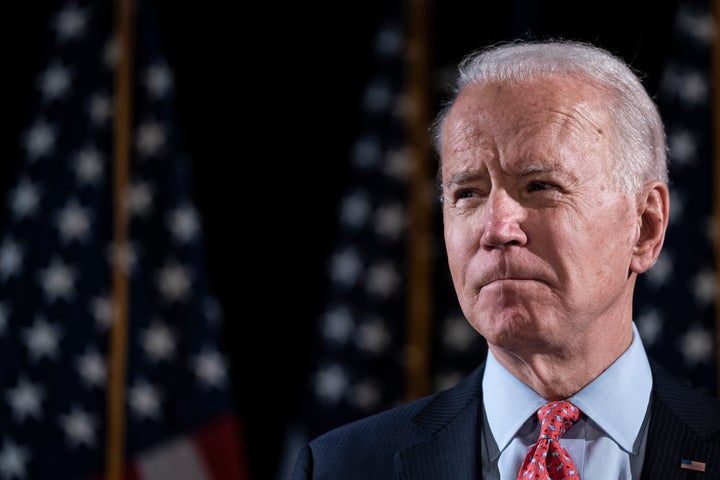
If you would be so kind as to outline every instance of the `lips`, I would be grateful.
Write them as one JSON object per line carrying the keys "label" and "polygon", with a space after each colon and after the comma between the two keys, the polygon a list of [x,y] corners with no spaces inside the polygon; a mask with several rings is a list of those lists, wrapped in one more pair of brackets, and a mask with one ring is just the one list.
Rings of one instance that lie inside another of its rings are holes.
{"label": "lips", "polygon": [[482,275],[479,284],[481,288],[497,283],[508,283],[508,284],[524,282],[541,282],[539,283],[549,284],[543,275],[533,272],[522,271],[519,269],[506,269],[507,271],[500,273],[496,271],[492,272],[488,272]]}
{"label": "lips", "polygon": [[465,272],[466,280],[476,288],[481,289],[496,283],[506,283],[509,287],[514,283],[520,286],[525,282],[538,282],[550,286],[558,283],[552,280],[557,278],[546,261],[528,252],[515,252],[511,256],[510,252],[500,252],[496,251],[487,256],[476,256],[471,264]]}
{"label": "lips", "polygon": [[499,277],[497,278],[491,279],[488,281],[483,283],[482,286],[485,287],[497,283],[508,283],[526,281],[538,281],[535,279],[530,278],[514,277]]}

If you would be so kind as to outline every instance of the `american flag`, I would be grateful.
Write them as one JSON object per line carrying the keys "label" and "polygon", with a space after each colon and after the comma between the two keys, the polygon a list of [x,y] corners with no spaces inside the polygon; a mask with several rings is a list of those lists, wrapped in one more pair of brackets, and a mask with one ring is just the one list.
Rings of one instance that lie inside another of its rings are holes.
{"label": "american flag", "polygon": [[711,70],[714,29],[714,21],[711,3],[707,0],[681,0],[677,4],[670,51],[661,76],[657,100],[666,128],[669,144],[671,205],[670,222],[664,248],[657,263],[639,279],[635,305],[635,318],[648,353],[689,383],[712,394],[717,394],[717,352],[715,342],[716,329],[715,318],[717,295],[715,256],[713,252],[714,217],[713,206],[716,187],[713,183],[715,151],[713,144],[713,95],[719,93],[713,90]]}
{"label": "american flag", "polygon": [[[403,94],[403,64],[405,57],[402,15],[397,15],[379,27],[375,44],[376,65],[370,73],[360,112],[360,129],[350,157],[347,187],[339,207],[337,238],[328,262],[327,307],[316,323],[313,367],[308,378],[308,394],[302,419],[303,431],[306,438],[406,400],[406,356],[408,324],[407,255],[408,238],[407,215],[409,159],[406,155],[402,108],[412,108]],[[710,67],[712,30],[711,10],[707,0],[679,1],[673,56],[667,60],[658,101],[668,130],[671,164],[671,221],[664,250],[657,264],[639,279],[635,302],[635,318],[649,354],[693,385],[712,393],[716,392],[715,307],[715,273],[711,237],[713,194]],[[460,310],[449,276],[443,244],[440,207],[437,201],[431,214],[435,227],[432,289],[433,321],[429,368],[432,391],[447,388],[469,373],[485,358],[486,343],[470,326]],[[447,73],[455,67],[440,64],[433,76],[439,80],[434,97],[446,98]]]}
{"label": "american flag", "polygon": [[404,322],[407,311],[404,287],[407,283],[405,253],[407,237],[406,211],[408,160],[405,149],[401,104],[403,69],[403,29],[398,15],[388,15],[375,34],[372,73],[364,89],[357,136],[350,152],[349,182],[338,206],[338,225],[334,248],[327,263],[327,303],[316,325],[313,367],[309,380],[308,410],[304,422],[311,436],[350,419],[355,419],[401,400],[404,393],[403,347],[406,329]]}
{"label": "american flag", "polygon": [[[36,93],[29,106],[32,118],[22,137],[22,153],[16,168],[17,176],[7,192],[0,241],[0,402],[0,479],[96,479],[104,476],[106,459],[108,358],[111,327],[113,253],[113,89],[118,45],[113,37],[113,2],[86,1],[58,2],[48,26],[48,59],[36,76]],[[134,112],[128,196],[130,249],[122,257],[129,270],[129,292],[125,413],[126,478],[145,480],[185,479],[198,480],[246,478],[239,421],[235,414],[228,365],[221,340],[224,318],[209,282],[203,252],[202,221],[191,196],[190,166],[174,116],[174,81],[148,2],[138,2],[135,18]]]}
{"label": "american flag", "polygon": [[350,148],[345,188],[338,203],[334,244],[325,264],[326,275],[324,308],[312,326],[310,367],[301,399],[300,416],[288,429],[285,448],[276,474],[279,480],[289,478],[298,449],[306,441],[331,428],[365,416],[401,402],[405,397],[405,351],[407,304],[406,248],[408,239],[407,207],[409,159],[406,148],[403,103],[404,55],[404,27],[399,9],[400,1],[384,3],[387,10],[375,29],[372,41],[372,58],[362,94],[359,118],[355,121],[358,131]]}

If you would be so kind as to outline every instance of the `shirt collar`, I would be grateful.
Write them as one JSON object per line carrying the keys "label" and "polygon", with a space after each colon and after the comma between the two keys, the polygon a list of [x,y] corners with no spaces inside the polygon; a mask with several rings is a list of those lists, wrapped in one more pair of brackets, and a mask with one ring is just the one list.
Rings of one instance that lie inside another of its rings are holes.
{"label": "shirt collar", "polygon": [[[637,329],[633,322],[633,339],[629,348],[607,369],[598,377],[568,400],[577,406],[594,423],[605,432],[626,452],[636,453],[640,443],[640,432],[648,406],[652,384],[652,376],[648,360]],[[547,401],[503,367],[488,350],[483,383],[483,402],[489,428],[500,453],[506,448],[531,415]]]}
{"label": "shirt collar", "polygon": [[519,430],[531,415],[546,402],[542,397],[512,374],[503,366],[499,363],[490,350],[488,350],[482,388],[483,392],[483,401],[487,422],[498,449],[497,454],[503,451],[510,443]]}
{"label": "shirt collar", "polygon": [[633,340],[629,348],[597,378],[568,400],[579,408],[598,426],[603,430],[626,452],[637,454],[640,442],[640,432],[647,412],[652,386],[652,374],[647,356],[637,329],[633,322]]}

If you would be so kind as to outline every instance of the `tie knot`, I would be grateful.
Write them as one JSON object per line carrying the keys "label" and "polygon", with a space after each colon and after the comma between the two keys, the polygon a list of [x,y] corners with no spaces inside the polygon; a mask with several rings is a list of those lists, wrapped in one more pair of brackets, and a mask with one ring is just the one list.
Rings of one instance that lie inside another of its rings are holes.
{"label": "tie knot", "polygon": [[537,410],[537,415],[541,423],[540,438],[550,438],[557,441],[579,418],[580,414],[580,410],[571,403],[566,401],[550,402]]}

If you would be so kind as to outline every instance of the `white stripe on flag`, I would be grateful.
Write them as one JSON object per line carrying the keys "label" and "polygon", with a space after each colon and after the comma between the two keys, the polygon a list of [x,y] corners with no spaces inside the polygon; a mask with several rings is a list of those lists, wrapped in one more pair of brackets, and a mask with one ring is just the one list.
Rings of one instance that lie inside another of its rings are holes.
{"label": "white stripe on flag", "polygon": [[181,438],[159,446],[142,455],[138,460],[138,468],[141,480],[212,480],[209,475],[198,452],[187,438]]}

